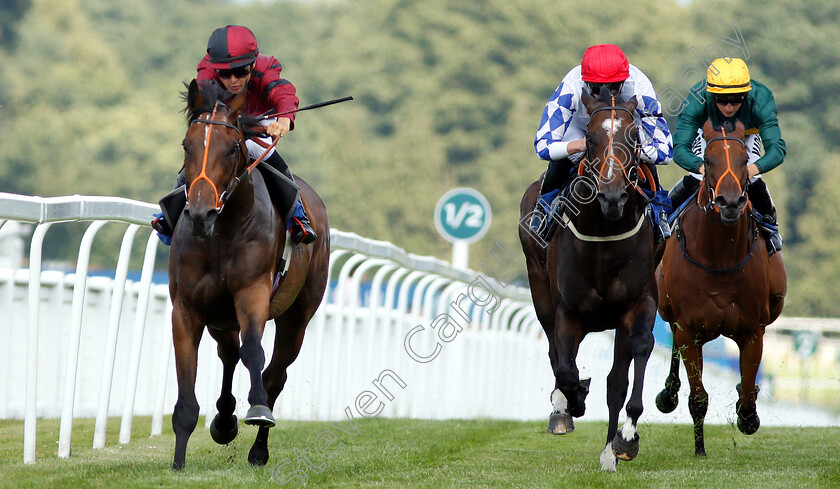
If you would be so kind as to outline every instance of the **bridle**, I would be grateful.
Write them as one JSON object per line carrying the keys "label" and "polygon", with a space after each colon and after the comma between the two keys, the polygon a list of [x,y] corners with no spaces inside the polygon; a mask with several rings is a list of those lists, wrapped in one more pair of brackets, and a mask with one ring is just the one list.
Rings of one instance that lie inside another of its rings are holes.
{"label": "bridle", "polygon": [[[597,171],[597,179],[598,187],[605,176],[604,173],[609,167],[611,173],[613,166],[610,161],[620,161],[616,156],[614,152],[614,138],[616,114],[616,110],[626,112],[633,121],[635,117],[631,110],[625,107],[615,105],[615,96],[611,94],[611,105],[598,108],[592,111],[589,118],[594,118],[594,115],[601,111],[610,111],[610,127],[607,151],[607,157],[601,164]],[[618,165],[621,169],[626,183],[625,187],[632,186],[644,197],[644,193],[639,185],[640,177],[640,163],[641,146],[637,137],[634,142],[634,146],[632,158],[632,164],[628,168],[623,165]],[[591,151],[589,139],[587,137],[586,144],[586,160],[591,163],[597,162],[591,158]],[[582,175],[584,171],[585,164],[579,165],[579,175]],[[611,174],[607,174],[605,178],[611,178]],[[652,175],[645,176],[652,179]]]}
{"label": "bridle", "polygon": [[[729,149],[729,145],[725,144],[724,149],[727,167],[723,174],[718,178],[713,188],[712,183],[705,175],[708,174],[708,159],[704,159],[704,166],[706,170],[704,178],[709,194],[709,202],[705,205],[697,205],[705,212],[712,208],[720,212],[719,206],[715,202],[722,181],[728,174],[733,179],[741,192],[741,197],[745,197],[747,192],[747,185],[742,187],[740,181],[733,171]],[[722,136],[716,137],[707,141],[707,150],[710,143],[717,141],[735,141],[741,144],[746,151],[746,147],[744,141],[737,137],[727,136],[725,128],[721,127]]]}
{"label": "bridle", "polygon": [[217,213],[221,213],[225,205],[239,184],[265,157],[272,148],[277,144],[278,138],[266,148],[264,153],[250,165],[244,167],[241,172],[237,173],[237,169],[240,165],[240,159],[247,162],[248,154],[246,148],[242,143],[244,139],[244,134],[238,120],[236,126],[224,121],[214,120],[220,103],[217,101],[208,119],[197,118],[191,121],[190,125],[198,123],[223,126],[232,129],[237,132],[239,139],[235,144],[236,157],[230,179],[224,189],[220,193],[214,182],[210,180],[206,173],[210,141],[213,130],[207,130],[205,138],[201,172],[193,181],[188,184],[185,190],[187,197],[187,201],[189,205],[189,188],[201,179],[205,181],[214,189],[214,207]]}

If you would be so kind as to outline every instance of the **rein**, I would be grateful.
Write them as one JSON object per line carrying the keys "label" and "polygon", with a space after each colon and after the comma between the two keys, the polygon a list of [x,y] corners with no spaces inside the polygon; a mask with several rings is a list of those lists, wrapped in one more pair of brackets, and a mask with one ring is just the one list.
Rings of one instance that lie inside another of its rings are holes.
{"label": "rein", "polygon": [[[615,96],[611,94],[611,105],[608,107],[601,107],[594,110],[590,115],[590,118],[600,111],[610,110],[610,127],[607,157],[598,171],[599,176],[602,177],[609,161],[619,161],[613,151],[613,144],[614,128],[616,116],[615,110],[625,111],[633,120],[635,117],[633,112],[625,107],[615,105]],[[641,147],[637,142],[634,146],[633,159],[633,164],[629,172],[623,165],[619,165],[627,182],[641,195],[645,197],[644,193],[638,183],[639,179],[639,166],[638,164]],[[645,180],[652,181],[652,175],[648,169],[643,170]],[[592,160],[589,156],[589,149],[587,143],[586,159],[591,162]],[[579,175],[582,175],[584,166],[582,163],[579,168]],[[634,172],[635,177],[631,176],[630,172]]]}
{"label": "rein", "polygon": [[[220,213],[238,185],[246,175],[250,173],[266,156],[276,145],[280,138],[275,138],[272,144],[266,145],[257,139],[253,139],[266,148],[260,157],[237,174],[237,164],[235,164],[231,177],[224,190],[220,193],[214,183],[207,176],[206,171],[209,147],[212,131],[208,130],[205,140],[205,144],[201,172],[189,185],[191,186],[201,179],[207,181],[214,190],[215,206],[216,211]],[[238,152],[238,157],[243,155],[245,151],[242,147],[241,142],[243,138],[241,128],[223,121],[219,121],[213,120],[218,108],[219,102],[217,101],[209,118],[207,119],[195,119],[190,124],[200,123],[223,126],[235,130],[240,137],[240,141],[237,142]]]}
{"label": "rein", "polygon": [[[758,235],[752,224],[750,227],[751,237],[749,248],[745,257],[737,265],[722,269],[714,269],[706,266],[689,256],[685,244],[685,236],[682,230],[681,222],[685,212],[684,210],[674,227],[674,236],[679,244],[683,257],[690,263],[707,273],[715,275],[723,275],[733,273],[743,268],[748,262],[753,255],[754,248]],[[697,206],[702,209],[699,205]]]}
{"label": "rein", "polygon": [[[568,214],[564,211],[560,217],[561,221],[572,233],[578,240],[586,242],[612,242],[627,239],[634,236],[642,229],[646,215],[642,212],[635,226],[631,229],[622,233],[604,236],[596,235],[587,235],[580,232],[575,226]],[[634,118],[633,112],[625,107],[615,105],[615,97],[611,95],[611,105],[607,107],[601,107],[593,110],[590,116],[594,116],[599,111],[610,110],[610,126],[607,157],[598,171],[598,176],[603,177],[609,161],[619,161],[613,151],[613,140],[617,110],[626,112],[630,117]],[[635,170],[636,178],[630,176],[624,166],[620,165],[625,180],[636,189],[643,198],[647,198],[638,183],[639,177],[638,163],[640,147],[637,143],[634,153],[632,170]],[[585,162],[579,164],[578,177],[582,176]],[[653,182],[652,174],[645,168],[647,181]],[[593,160],[589,156],[589,145],[587,141],[586,160],[590,162]],[[599,177],[598,181],[599,185],[601,180]]]}

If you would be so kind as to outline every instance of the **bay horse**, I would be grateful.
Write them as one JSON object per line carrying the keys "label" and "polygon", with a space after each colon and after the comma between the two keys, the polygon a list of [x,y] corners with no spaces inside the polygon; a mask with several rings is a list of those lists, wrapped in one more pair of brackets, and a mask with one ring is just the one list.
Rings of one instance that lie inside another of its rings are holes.
{"label": "bay horse", "polygon": [[[211,424],[211,436],[218,444],[230,443],[238,434],[238,420],[233,413],[237,403],[231,391],[234,370],[240,359],[250,375],[249,409],[243,422],[260,427],[247,459],[253,465],[264,465],[268,459],[268,430],[275,425],[272,408],[286,381],[286,370],[299,354],[307,324],[320,304],[326,287],[329,250],[329,227],[325,206],[313,189],[298,177],[300,195],[319,239],[311,245],[294,245],[282,286],[272,295],[273,283],[288,237],[283,219],[273,205],[260,171],[252,171],[245,142],[248,135],[263,132],[258,120],[240,113],[245,102],[245,93],[235,96],[228,106],[221,102],[224,92],[213,85],[200,87],[194,79],[185,94],[189,126],[183,141],[188,202],[172,238],[169,267],[170,294],[173,305],[172,323],[178,385],[178,397],[171,422],[176,437],[173,470],[184,468],[187,442],[197,423],[199,412],[195,391],[198,346],[205,327],[218,344],[218,354],[223,364],[221,395],[217,402],[218,413]],[[261,342],[266,321],[273,318],[276,326],[273,356],[264,372],[265,357]]]}
{"label": "bay horse", "polygon": [[[521,201],[519,237],[525,254],[531,293],[537,316],[549,341],[549,358],[556,381],[551,397],[553,408],[548,428],[552,434],[565,434],[574,431],[573,417],[583,417],[590,379],[580,380],[576,360],[580,343],[588,333],[615,329],[613,366],[607,378],[607,400],[609,419],[606,445],[600,456],[602,470],[615,471],[618,460],[632,460],[639,452],[639,438],[636,427],[643,410],[642,391],[646,364],[654,346],[653,328],[657,306],[653,228],[645,213],[648,201],[642,194],[638,146],[638,131],[633,119],[638,100],[623,101],[604,87],[596,100],[583,90],[582,99],[590,118],[586,138],[586,154],[570,187],[571,191],[553,237],[546,244],[531,233],[527,223],[539,194],[540,180],[530,184]],[[629,401],[626,406],[627,422],[618,430],[618,417],[627,397],[629,367],[634,364],[634,381]]]}
{"label": "bay horse", "polygon": [[762,355],[764,329],[782,313],[786,288],[786,272],[780,252],[768,257],[765,241],[759,237],[757,226],[749,215],[747,152],[743,142],[745,126],[739,121],[734,128],[714,128],[708,120],[703,129],[707,143],[704,162],[704,177],[696,198],[692,198],[678,220],[656,273],[659,295],[659,314],[672,327],[673,343],[670,371],[663,390],[656,397],[656,405],[661,412],[672,412],[678,404],[679,378],[679,359],[682,355],[690,386],[688,406],[694,423],[695,456],[705,456],[703,425],[708,406],[708,395],[702,383],[703,363],[702,348],[704,344],[722,335],[734,340],[739,347],[741,381],[736,388],[738,395],[736,407],[738,429],[747,435],[755,433],[761,424],[755,407],[758,388],[755,382]]}

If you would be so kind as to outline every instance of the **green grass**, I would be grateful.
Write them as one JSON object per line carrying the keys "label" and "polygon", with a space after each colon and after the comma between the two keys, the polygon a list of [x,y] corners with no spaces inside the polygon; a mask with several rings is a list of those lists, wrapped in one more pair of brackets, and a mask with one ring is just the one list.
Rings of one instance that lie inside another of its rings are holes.
{"label": "green grass", "polygon": [[[228,446],[214,445],[201,421],[188,446],[187,466],[180,474],[170,470],[175,438],[166,419],[163,436],[149,437],[150,418],[135,419],[132,443],[117,445],[119,419],[110,420],[106,449],[92,450],[93,420],[78,420],[75,424],[71,459],[57,459],[58,420],[38,420],[37,464],[28,467],[22,464],[22,421],[0,421],[0,487],[99,488],[223,487],[228,488],[278,488],[271,475],[277,463],[288,457],[291,463],[276,470],[277,481],[299,470],[309,478],[306,487],[498,488],[564,487],[573,488],[753,488],[840,487],[840,428],[763,428],[747,438],[732,425],[706,427],[707,458],[694,458],[691,428],[686,425],[641,425],[641,453],[634,462],[620,462],[617,473],[600,472],[598,458],[605,442],[606,423],[577,423],[577,430],[569,436],[552,436],[545,431],[547,422],[517,422],[486,420],[431,421],[395,419],[357,420],[358,435],[354,436],[327,422],[280,422],[270,435],[270,463],[264,468],[251,468],[246,459],[256,428],[240,425],[240,436]],[[330,431],[337,437],[327,451],[337,450],[341,442],[342,451],[329,460],[315,454],[317,435]],[[313,468],[309,468],[295,455],[308,450]],[[281,487],[302,487],[300,479],[294,479]]]}

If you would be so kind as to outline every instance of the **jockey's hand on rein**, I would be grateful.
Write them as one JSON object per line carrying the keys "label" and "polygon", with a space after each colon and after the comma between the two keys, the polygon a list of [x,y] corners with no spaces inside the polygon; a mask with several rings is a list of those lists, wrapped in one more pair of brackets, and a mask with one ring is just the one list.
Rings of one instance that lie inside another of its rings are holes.
{"label": "jockey's hand on rein", "polygon": [[271,123],[266,127],[266,133],[273,137],[282,137],[290,131],[291,124],[291,120],[281,116],[278,120]]}

